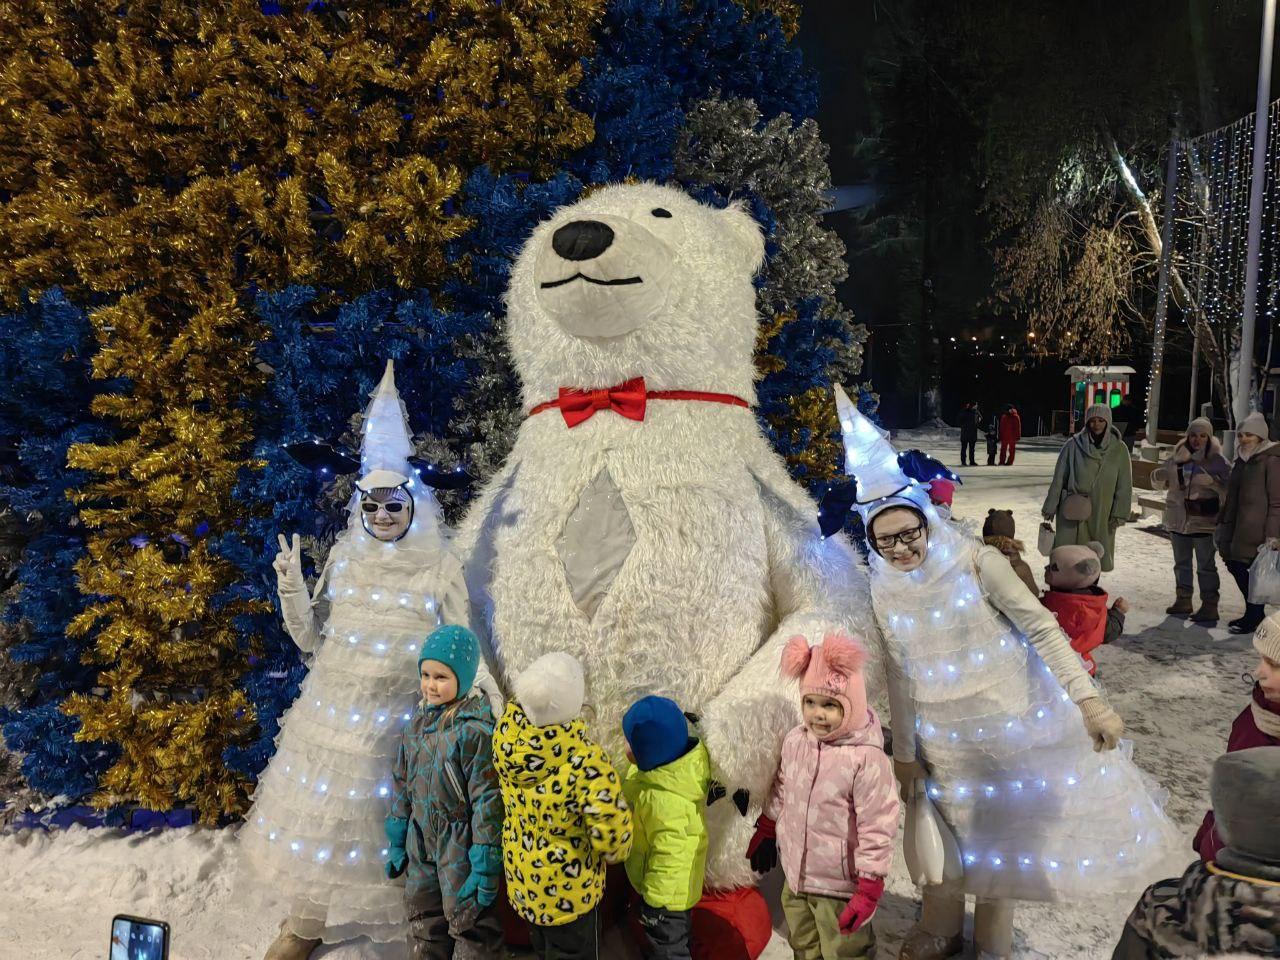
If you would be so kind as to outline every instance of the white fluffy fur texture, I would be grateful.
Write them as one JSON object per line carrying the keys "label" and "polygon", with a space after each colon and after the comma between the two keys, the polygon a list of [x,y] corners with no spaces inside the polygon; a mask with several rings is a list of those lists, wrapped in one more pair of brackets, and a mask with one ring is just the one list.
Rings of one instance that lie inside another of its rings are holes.
{"label": "white fluffy fur texture", "polygon": [[[754,882],[744,854],[756,813],[774,777],[782,738],[798,721],[799,691],[778,673],[782,646],[797,632],[816,644],[829,629],[844,628],[878,645],[864,566],[843,538],[821,539],[813,502],[791,479],[748,409],[718,403],[652,400],[642,424],[605,410],[571,430],[554,409],[525,420],[508,461],[474,504],[459,533],[476,624],[499,680],[505,683],[547,651],[566,651],[585,666],[591,730],[616,760],[622,758],[621,715],[632,702],[647,694],[665,695],[702,717],[700,729],[719,779],[729,790],[749,789],[752,807],[745,819],[727,798],[709,808],[708,884],[722,889]],[[508,334],[527,409],[556,396],[560,386],[599,389],[642,375],[649,389],[722,391],[754,401],[752,353],[757,323],[751,279],[764,251],[759,229],[741,209],[711,209],[670,187],[642,184],[603,188],[536,228],[514,268],[508,298]],[[623,496],[637,541],[591,621],[575,606],[555,544],[584,488],[606,466]],[[547,252],[554,230],[576,218],[611,223],[617,247],[594,261],[557,263]],[[537,284],[575,273],[607,278],[635,275],[662,288],[636,296],[633,286],[593,287],[564,299],[549,299]],[[574,336],[565,329],[586,329],[582,316],[561,325],[572,304],[606,313],[612,329],[630,304],[632,332],[612,337]],[[600,292],[623,291],[627,299],[602,308]],[[645,275],[645,265],[660,261],[664,268]]]}
{"label": "white fluffy fur texture", "polygon": [[584,700],[585,683],[582,665],[572,656],[563,652],[552,652],[540,657],[514,678],[512,685],[513,695],[535,727],[569,723],[581,714]]}

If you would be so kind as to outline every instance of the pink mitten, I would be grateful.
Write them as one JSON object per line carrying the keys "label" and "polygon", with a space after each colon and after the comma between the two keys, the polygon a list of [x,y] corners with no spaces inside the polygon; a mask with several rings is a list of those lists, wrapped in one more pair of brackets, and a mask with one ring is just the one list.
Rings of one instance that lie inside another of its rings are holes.
{"label": "pink mitten", "polygon": [[855,932],[870,920],[876,909],[884,890],[884,880],[880,876],[875,878],[859,876],[856,891],[840,915],[838,923],[841,934],[849,935]]}

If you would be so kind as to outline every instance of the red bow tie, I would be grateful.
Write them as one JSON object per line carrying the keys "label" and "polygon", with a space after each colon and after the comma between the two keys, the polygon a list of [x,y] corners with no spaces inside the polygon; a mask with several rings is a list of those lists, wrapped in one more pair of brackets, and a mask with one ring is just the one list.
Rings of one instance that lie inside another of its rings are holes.
{"label": "red bow tie", "polygon": [[599,410],[611,410],[633,421],[644,421],[648,399],[696,400],[748,407],[748,402],[734,395],[697,391],[647,391],[643,377],[637,377],[613,387],[587,391],[561,387],[557,399],[537,405],[530,412],[531,416],[553,408],[559,409],[567,426],[572,428],[588,420]]}
{"label": "red bow tie", "polygon": [[[613,387],[587,391],[563,387],[559,391],[558,399],[541,407],[555,406],[559,408],[568,427],[572,428],[592,417],[599,410],[611,410],[631,420],[643,421],[645,415],[647,396],[644,377],[637,377]],[[532,412],[539,412],[539,407]]]}

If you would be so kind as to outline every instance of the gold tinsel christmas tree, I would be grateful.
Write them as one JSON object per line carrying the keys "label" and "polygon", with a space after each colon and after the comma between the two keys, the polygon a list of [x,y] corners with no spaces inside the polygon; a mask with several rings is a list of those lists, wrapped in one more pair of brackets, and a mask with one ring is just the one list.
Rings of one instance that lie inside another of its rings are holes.
{"label": "gold tinsel christmas tree", "polygon": [[457,0],[312,4],[238,0],[209,5],[0,0],[0,299],[5,304],[58,283],[89,306],[99,343],[95,376],[120,379],[117,391],[95,401],[94,412],[119,426],[118,443],[73,447],[69,461],[95,478],[78,493],[84,521],[94,532],[79,577],[93,604],[71,627],[92,637],[101,690],[65,704],[82,722],[80,737],[119,745],[121,757],[105,777],[96,803],[135,800],[155,809],[193,802],[207,821],[243,808],[247,784],[222,764],[223,749],[244,735],[254,718],[237,685],[250,653],[238,642],[232,619],[249,606],[227,596],[233,573],[213,545],[237,523],[231,495],[252,435],[245,401],[261,384],[252,349],[259,334],[246,306],[253,291],[309,281],[345,297],[391,282],[407,287],[438,283],[449,272],[443,246],[472,225],[449,209],[467,171],[481,163],[547,176],[561,155],[591,140],[592,122],[566,104],[604,0]]}

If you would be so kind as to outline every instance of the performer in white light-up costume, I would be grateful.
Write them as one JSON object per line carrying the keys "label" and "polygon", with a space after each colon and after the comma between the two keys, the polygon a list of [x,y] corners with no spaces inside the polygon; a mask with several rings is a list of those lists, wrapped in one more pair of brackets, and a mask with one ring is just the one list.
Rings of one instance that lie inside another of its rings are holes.
{"label": "performer in white light-up costume", "polygon": [[[384,876],[384,820],[389,811],[392,768],[400,733],[420,697],[415,663],[424,637],[440,623],[467,623],[468,609],[461,568],[446,540],[436,500],[407,463],[414,449],[390,361],[364,416],[360,477],[352,497],[348,527],[333,546],[312,595],[303,579],[297,535],[288,544],[282,535],[276,563],[284,625],[301,650],[315,656],[298,697],[282,719],[275,755],[261,776],[240,839],[248,868],[290,904],[290,914],[267,954],[268,960],[304,959],[319,942],[339,942],[364,935],[377,942],[404,941],[406,924],[402,884]],[[496,696],[496,689],[482,663],[476,684]]]}
{"label": "performer in white light-up costume", "polygon": [[889,440],[836,388],[848,468],[857,481],[857,506],[868,529],[873,605],[883,633],[896,774],[908,785],[923,776],[927,793],[956,837],[963,861],[963,881],[924,888],[924,917],[904,943],[902,957],[914,960],[951,956],[961,950],[965,894],[979,898],[974,930],[980,957],[1010,956],[1014,900],[1060,901],[1138,891],[1168,864],[1178,836],[1131,757],[1131,744],[1118,740],[1124,726],[1102,698],[1053,617],[1019,579],[1003,555],[940,518],[924,487],[904,476]]}

